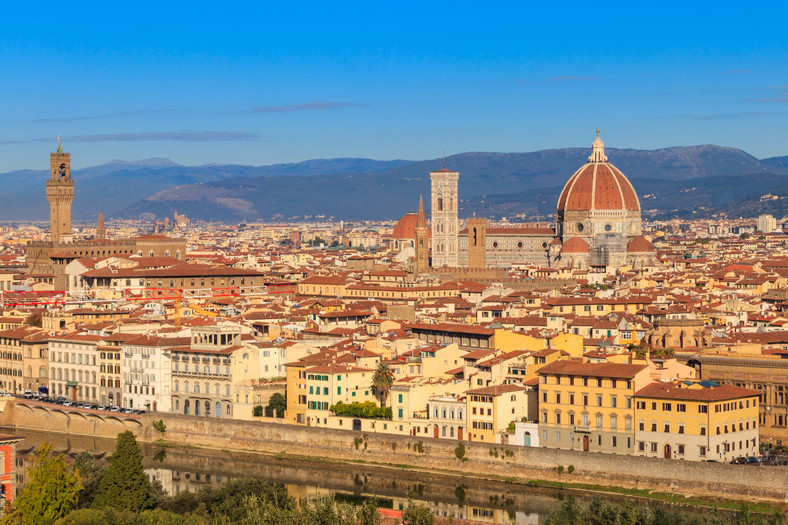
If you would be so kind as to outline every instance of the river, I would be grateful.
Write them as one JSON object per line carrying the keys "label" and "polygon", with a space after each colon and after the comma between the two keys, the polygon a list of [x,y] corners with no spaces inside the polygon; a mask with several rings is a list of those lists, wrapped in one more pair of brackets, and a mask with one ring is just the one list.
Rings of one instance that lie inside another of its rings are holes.
{"label": "river", "polygon": [[[323,462],[207,449],[164,447],[153,444],[142,444],[143,464],[150,480],[159,480],[170,496],[185,491],[197,491],[204,486],[224,483],[233,478],[250,477],[284,484],[291,495],[302,501],[331,496],[341,500],[357,501],[361,498],[376,496],[381,507],[400,509],[407,505],[408,493],[412,494],[414,501],[426,505],[437,515],[497,524],[539,525],[549,511],[559,505],[560,500],[553,491],[500,482],[421,472],[407,469]],[[32,452],[45,441],[53,442],[54,450],[72,457],[86,450],[100,459],[106,459],[114,452],[115,440],[1,428],[0,433],[25,437],[17,446],[18,491],[24,484]]]}

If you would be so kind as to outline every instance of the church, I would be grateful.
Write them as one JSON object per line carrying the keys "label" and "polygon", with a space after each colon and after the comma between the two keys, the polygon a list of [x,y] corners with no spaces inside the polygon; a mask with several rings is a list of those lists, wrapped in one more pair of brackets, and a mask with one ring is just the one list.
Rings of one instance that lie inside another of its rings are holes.
{"label": "church", "polygon": [[52,278],[55,290],[69,290],[70,286],[64,268],[72,261],[82,258],[100,259],[116,255],[134,255],[150,257],[173,257],[184,261],[186,252],[186,239],[169,237],[162,235],[147,235],[129,238],[107,240],[103,217],[99,211],[96,237],[92,239],[75,241],[72,234],[71,207],[75,194],[74,180],[71,175],[71,160],[70,153],[65,152],[59,142],[57,151],[50,154],[50,174],[46,181],[46,196],[49,203],[50,215],[50,241],[32,241],[28,243],[26,253],[28,272],[32,275]]}
{"label": "church", "polygon": [[[517,264],[536,264],[549,267],[567,267],[605,272],[611,272],[622,266],[637,268],[657,264],[655,248],[642,234],[641,207],[636,191],[626,176],[608,160],[598,129],[588,161],[569,178],[558,198],[555,226],[543,224],[516,224],[504,226],[489,226],[486,218],[468,218],[463,225],[458,216],[458,196],[459,172],[444,168],[430,173],[431,189],[431,220],[428,227],[421,203],[418,214],[408,213],[397,224],[392,235],[392,250],[398,253],[399,260],[409,257],[415,258],[415,268],[423,273],[441,268],[507,268]],[[420,244],[417,232],[419,223],[427,234],[427,241]]]}

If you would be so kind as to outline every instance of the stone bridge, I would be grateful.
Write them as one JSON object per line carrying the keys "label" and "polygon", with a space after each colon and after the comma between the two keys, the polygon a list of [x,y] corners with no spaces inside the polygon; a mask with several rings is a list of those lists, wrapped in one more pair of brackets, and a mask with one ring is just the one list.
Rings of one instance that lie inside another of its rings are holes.
{"label": "stone bridge", "polygon": [[95,437],[105,437],[115,439],[119,433],[129,430],[139,437],[143,434],[144,425],[140,416],[75,408],[29,400],[4,397],[0,399],[0,426],[15,427],[21,429],[29,429]]}

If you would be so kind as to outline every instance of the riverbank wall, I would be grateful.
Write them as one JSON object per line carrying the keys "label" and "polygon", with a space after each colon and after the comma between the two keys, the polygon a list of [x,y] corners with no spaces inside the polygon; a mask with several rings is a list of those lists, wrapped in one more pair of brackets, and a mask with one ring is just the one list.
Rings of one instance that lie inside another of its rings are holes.
{"label": "riverbank wall", "polygon": [[[469,442],[460,442],[452,440],[337,430],[268,422],[254,422],[159,413],[126,418],[117,416],[85,415],[17,400],[14,407],[0,405],[0,425],[54,432],[111,437],[124,430],[132,430],[141,442],[210,449],[215,451],[267,453],[284,457],[306,457],[338,462],[365,463],[436,471],[471,477],[496,478],[509,482],[524,482],[535,479],[630,488],[678,494],[686,496],[722,498],[787,504],[788,500],[788,468],[701,463],[651,458]],[[153,421],[164,422],[165,432],[154,429]]]}

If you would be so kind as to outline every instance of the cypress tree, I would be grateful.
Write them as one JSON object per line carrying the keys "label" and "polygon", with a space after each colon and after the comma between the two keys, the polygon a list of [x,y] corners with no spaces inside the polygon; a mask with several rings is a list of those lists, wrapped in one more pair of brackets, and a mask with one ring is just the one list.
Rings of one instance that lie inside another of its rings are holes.
{"label": "cypress tree", "polygon": [[92,504],[94,508],[112,507],[121,510],[128,510],[136,512],[152,508],[155,502],[149,481],[143,470],[141,454],[140,449],[132,432],[126,431],[118,435],[115,451],[110,461],[110,465],[100,482],[98,492]]}

